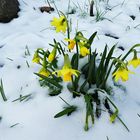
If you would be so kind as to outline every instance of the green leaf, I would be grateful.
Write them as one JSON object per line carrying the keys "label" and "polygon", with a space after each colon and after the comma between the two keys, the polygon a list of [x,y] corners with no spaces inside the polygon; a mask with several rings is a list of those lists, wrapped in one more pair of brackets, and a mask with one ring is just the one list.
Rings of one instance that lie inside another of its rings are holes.
{"label": "green leaf", "polygon": [[86,104],[86,113],[85,126],[84,128],[86,132],[88,129],[88,125],[89,115],[91,117],[92,123],[93,125],[94,123],[94,116],[93,105],[92,101],[93,101],[92,95],[88,94],[87,93],[84,97]]}
{"label": "green leaf", "polygon": [[98,32],[96,32],[92,34],[88,40],[88,44],[90,45],[89,47],[90,47],[94,39],[97,33]]}
{"label": "green leaf", "polygon": [[109,52],[106,59],[105,64],[105,68],[106,72],[109,65],[109,63],[112,58],[113,53],[116,46],[117,45],[114,45]]}
{"label": "green leaf", "polygon": [[56,86],[58,88],[62,89],[63,88],[62,85],[61,86],[58,82],[57,83],[55,79],[51,79],[43,75],[36,73],[35,74],[44,80],[48,82],[54,86]]}
{"label": "green leaf", "polygon": [[3,101],[7,101],[7,99],[5,95],[4,90],[2,79],[1,78],[0,85],[0,92],[3,99]]}
{"label": "green leaf", "polygon": [[97,77],[95,77],[97,68],[96,65],[96,55],[97,57],[96,49],[91,56],[88,63],[87,63],[83,66],[81,70],[84,75],[85,75],[85,79],[90,83],[88,84],[95,84],[96,80],[95,78]]}
{"label": "green leaf", "polygon": [[114,116],[113,114],[111,120],[112,121],[116,119],[116,116],[122,124],[126,129],[128,132],[130,131],[126,125],[118,115],[119,110],[118,109],[114,103],[107,97],[106,96],[107,99],[112,105],[116,110],[114,114],[113,112]]}
{"label": "green leaf", "polygon": [[87,63],[81,68],[82,74],[86,75],[85,76],[86,79],[88,76],[89,63],[90,62]]}
{"label": "green leaf", "polygon": [[89,67],[88,80],[90,83],[95,84],[96,82],[96,77],[95,76],[97,72],[96,59],[96,55],[97,57],[96,49],[95,51],[91,56]]}
{"label": "green leaf", "polygon": [[30,99],[31,99],[32,94],[29,94],[24,96],[20,95],[20,97],[12,101],[13,102],[20,101],[20,102],[29,100]]}
{"label": "green leaf", "polygon": [[56,89],[52,90],[49,94],[51,96],[56,96],[60,94],[61,93],[61,89]]}
{"label": "green leaf", "polygon": [[66,107],[64,110],[58,113],[54,116],[54,118],[58,118],[64,116],[64,115],[68,115],[68,116],[72,114],[70,113],[74,113],[72,112],[76,111],[77,107],[75,106],[69,106],[71,107]]}
{"label": "green leaf", "polygon": [[12,128],[20,124],[18,123],[14,124],[9,127]]}
{"label": "green leaf", "polygon": [[97,69],[96,78],[96,83],[97,87],[99,87],[101,83],[104,79],[103,75],[104,75],[105,70],[104,69],[104,63],[106,58],[107,52],[107,45],[106,45],[102,55],[100,63]]}
{"label": "green leaf", "polygon": [[77,65],[78,61],[78,57],[80,57],[78,55],[80,54],[75,53],[72,58],[71,61],[71,65],[73,69],[77,69],[78,63]]}

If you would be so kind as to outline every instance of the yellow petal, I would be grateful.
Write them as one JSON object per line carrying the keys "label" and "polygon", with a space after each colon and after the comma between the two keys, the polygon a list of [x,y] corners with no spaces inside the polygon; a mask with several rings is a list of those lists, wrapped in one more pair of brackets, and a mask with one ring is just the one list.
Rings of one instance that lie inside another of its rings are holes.
{"label": "yellow petal", "polygon": [[114,73],[113,74],[113,75],[115,78],[116,83],[120,78],[122,81],[127,81],[129,78],[129,74],[135,74],[129,70],[128,70],[124,68],[120,68]]}
{"label": "yellow petal", "polygon": [[60,16],[59,18],[53,18],[53,22],[52,20],[51,25],[55,27],[56,28],[56,32],[61,32],[65,33],[67,28],[67,22],[64,16]]}
{"label": "yellow petal", "polygon": [[66,81],[71,81],[71,76],[73,75],[78,76],[79,73],[81,73],[77,70],[72,69],[64,67],[63,66],[62,70],[59,70],[52,73],[55,74],[57,73],[57,76],[61,77],[59,76],[63,77],[63,80]]}

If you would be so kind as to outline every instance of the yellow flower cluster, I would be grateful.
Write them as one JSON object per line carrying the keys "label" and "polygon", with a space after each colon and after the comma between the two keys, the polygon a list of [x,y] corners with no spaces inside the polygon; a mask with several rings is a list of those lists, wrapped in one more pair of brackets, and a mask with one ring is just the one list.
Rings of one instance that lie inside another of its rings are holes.
{"label": "yellow flower cluster", "polygon": [[[78,51],[77,51],[80,55],[84,57],[90,54],[90,50],[89,49],[90,45],[88,45],[88,42],[89,40],[85,38],[81,32],[78,32],[74,38],[72,39],[69,38],[69,36],[64,40],[68,42],[68,48],[70,51],[74,49],[75,45],[76,47]],[[128,62],[125,66],[120,65],[120,67],[111,75],[115,78],[114,79],[116,82],[121,79],[123,81],[127,81],[129,78],[129,74],[134,74],[126,67],[130,65],[131,65],[135,68],[139,66],[140,64],[140,59],[138,58],[137,57],[137,53],[135,49],[134,51],[134,55],[133,59]],[[64,56],[64,65],[61,70],[56,70],[58,71],[53,72],[53,74],[57,74],[57,76],[61,76],[62,77],[64,81],[71,81],[72,79],[72,75],[74,75],[77,77],[80,72],[77,70],[72,69],[71,66],[70,61],[68,55],[62,54],[66,56]],[[67,18],[63,15],[58,18],[54,17],[51,23],[51,25],[55,27],[56,31],[56,32],[60,32],[65,33],[68,28],[70,28],[67,26],[69,26]],[[52,51],[48,56],[48,63],[52,63],[55,58],[56,58],[57,48],[58,47],[54,47]],[[37,50],[35,53],[32,61],[36,63],[40,64],[40,59],[41,61],[40,55],[39,57]],[[50,74],[49,70],[48,72],[44,67],[39,71],[39,74],[43,75],[48,77]]]}
{"label": "yellow flower cluster", "polygon": [[[56,28],[56,32],[61,32],[65,33],[68,27],[67,26],[67,22],[68,22],[65,16],[61,16],[58,18],[54,17],[51,23],[51,25],[55,27]],[[78,42],[78,44],[80,48],[80,55],[84,57],[90,54],[90,53],[89,49],[84,45],[87,44],[83,41],[79,41],[81,42]],[[68,48],[69,50],[73,50],[76,44],[76,40],[74,39],[70,39],[66,38],[65,41],[66,41],[70,44],[68,44]]]}

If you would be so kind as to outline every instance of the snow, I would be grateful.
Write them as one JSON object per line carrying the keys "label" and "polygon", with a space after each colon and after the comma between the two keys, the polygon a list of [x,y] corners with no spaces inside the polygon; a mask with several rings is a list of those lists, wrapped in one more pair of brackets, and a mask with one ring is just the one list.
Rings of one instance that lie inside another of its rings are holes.
{"label": "snow", "polygon": [[[125,139],[130,140],[135,139],[133,140],[139,139],[140,135],[139,131],[140,129],[140,117],[136,114],[140,114],[140,89],[139,85],[140,81],[139,72],[140,74],[140,68],[134,70],[136,74],[130,76],[130,80],[125,83],[121,83],[126,89],[126,93],[116,89],[115,94],[113,98],[115,103],[118,107],[120,112],[120,116],[130,130],[128,133],[126,130],[118,120],[113,125],[109,121],[109,114],[103,111],[101,118],[96,120],[94,126],[90,128],[88,132],[85,132],[83,128],[85,119],[85,104],[83,98],[73,98],[69,91],[65,88],[60,95],[62,97],[71,104],[78,106],[78,110],[68,117],[66,116],[57,119],[53,118],[55,114],[62,110],[65,104],[58,96],[54,97],[49,97],[47,88],[40,87],[37,76],[33,74],[33,73],[38,71],[40,67],[31,62],[34,52],[37,48],[52,49],[48,44],[53,42],[54,36],[58,41],[65,37],[64,34],[56,34],[54,29],[51,27],[50,22],[54,16],[57,17],[58,15],[56,10],[50,14],[48,13],[41,13],[38,8],[42,6],[46,5],[45,0],[19,0],[21,10],[19,13],[19,17],[6,24],[0,23],[0,65],[4,65],[0,67],[0,78],[2,78],[5,92],[8,101],[4,102],[0,97],[0,115],[2,119],[0,123],[0,140],[50,140],[48,139],[55,140],[59,139],[64,140],[78,140],[76,139],[85,140],[89,139],[102,140],[106,140],[108,135],[109,140],[123,140]],[[115,53],[116,55],[127,52],[129,48],[136,44],[140,43],[140,26],[136,26],[140,24],[140,0],[109,0],[108,6],[105,0],[100,2],[96,0],[97,4],[100,8],[100,10],[105,11],[107,7],[114,7],[104,15],[105,19],[97,22],[95,21],[95,17],[90,17],[87,12],[88,0],[71,0],[70,3],[71,7],[75,7],[77,11],[75,14],[69,16],[72,20],[73,36],[78,22],[78,30],[83,31],[84,35],[88,37],[94,32],[98,31],[98,36],[93,43],[93,49],[97,48],[98,52],[102,52],[106,43],[110,47],[117,43],[118,46],[122,46],[126,49],[124,52],[118,48]],[[54,0],[57,8],[65,13],[68,8],[69,0]],[[20,94],[24,95],[31,94],[31,99],[26,102],[11,102],[20,96]],[[26,47],[27,45],[31,54],[30,56],[25,56]],[[116,39],[104,35],[109,33],[120,38]],[[130,15],[133,15],[137,18],[133,21]],[[83,11],[76,7],[78,4],[80,5]],[[30,67],[28,67],[26,62],[29,62]],[[16,123],[16,126],[9,128]],[[87,15],[83,17],[83,13]],[[50,4],[54,7],[53,3]],[[20,65],[19,69],[16,68]],[[96,9],[94,9],[95,13]]]}

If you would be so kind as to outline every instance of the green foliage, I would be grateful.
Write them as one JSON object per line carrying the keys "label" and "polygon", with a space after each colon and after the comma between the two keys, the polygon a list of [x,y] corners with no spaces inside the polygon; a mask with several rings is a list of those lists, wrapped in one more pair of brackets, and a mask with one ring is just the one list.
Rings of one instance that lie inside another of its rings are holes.
{"label": "green foliage", "polygon": [[77,107],[75,106],[67,106],[69,107],[65,107],[64,110],[58,113],[54,116],[54,118],[58,118],[64,116],[65,115],[69,116],[70,115],[75,111],[76,111]]}
{"label": "green foliage", "polygon": [[[108,78],[111,76],[115,86],[123,90],[122,86],[117,83],[118,80],[127,81],[128,77],[131,72],[128,68],[128,63],[126,60],[130,53],[134,53],[135,59],[137,63],[136,66],[140,65],[137,57],[137,53],[136,48],[140,46],[140,44],[137,44],[131,47],[125,55],[121,55],[117,57],[114,56],[114,54],[117,44],[113,45],[110,49],[107,44],[102,52],[103,53],[98,53],[96,49],[92,48],[92,44],[97,35],[97,32],[95,32],[88,38],[85,37],[81,31],[76,31],[75,36],[70,39],[70,24],[68,20],[65,15],[61,12],[60,18],[56,18],[53,22],[54,27],[59,31],[63,33],[67,31],[67,38],[64,40],[68,41],[68,48],[64,42],[63,44],[54,39],[54,44],[48,44],[54,48],[51,52],[49,50],[45,51],[46,50],[40,48],[36,50],[33,61],[39,64],[42,68],[38,73],[34,73],[40,78],[40,82],[41,86],[45,86],[49,87],[49,96],[55,96],[60,94],[63,88],[63,82],[70,82],[66,85],[71,94],[72,93],[73,98],[79,97],[83,97],[85,102],[86,108],[86,113],[85,124],[84,128],[86,132],[89,128],[89,116],[91,119],[93,125],[96,118],[100,118],[102,111],[107,111],[110,116],[110,122],[114,123],[117,118],[129,132],[129,130],[123,121],[119,118],[119,110],[116,106],[111,99],[111,93],[113,89],[113,86],[111,87],[108,82]],[[69,115],[78,109],[76,106],[70,105],[63,99],[61,98],[67,105],[61,112],[57,113],[54,117],[56,118],[61,117],[65,115]],[[104,14],[97,11],[96,19],[97,21],[101,20]],[[59,60],[64,60],[63,66],[58,65]],[[80,61],[85,62],[82,67]],[[102,105],[105,108],[101,109]],[[63,69],[57,69],[61,67]],[[66,22],[66,24],[63,23]]]}
{"label": "green foliage", "polygon": [[1,78],[0,85],[0,92],[3,99],[3,101],[7,101],[7,99],[5,95],[3,84],[2,80]]}

